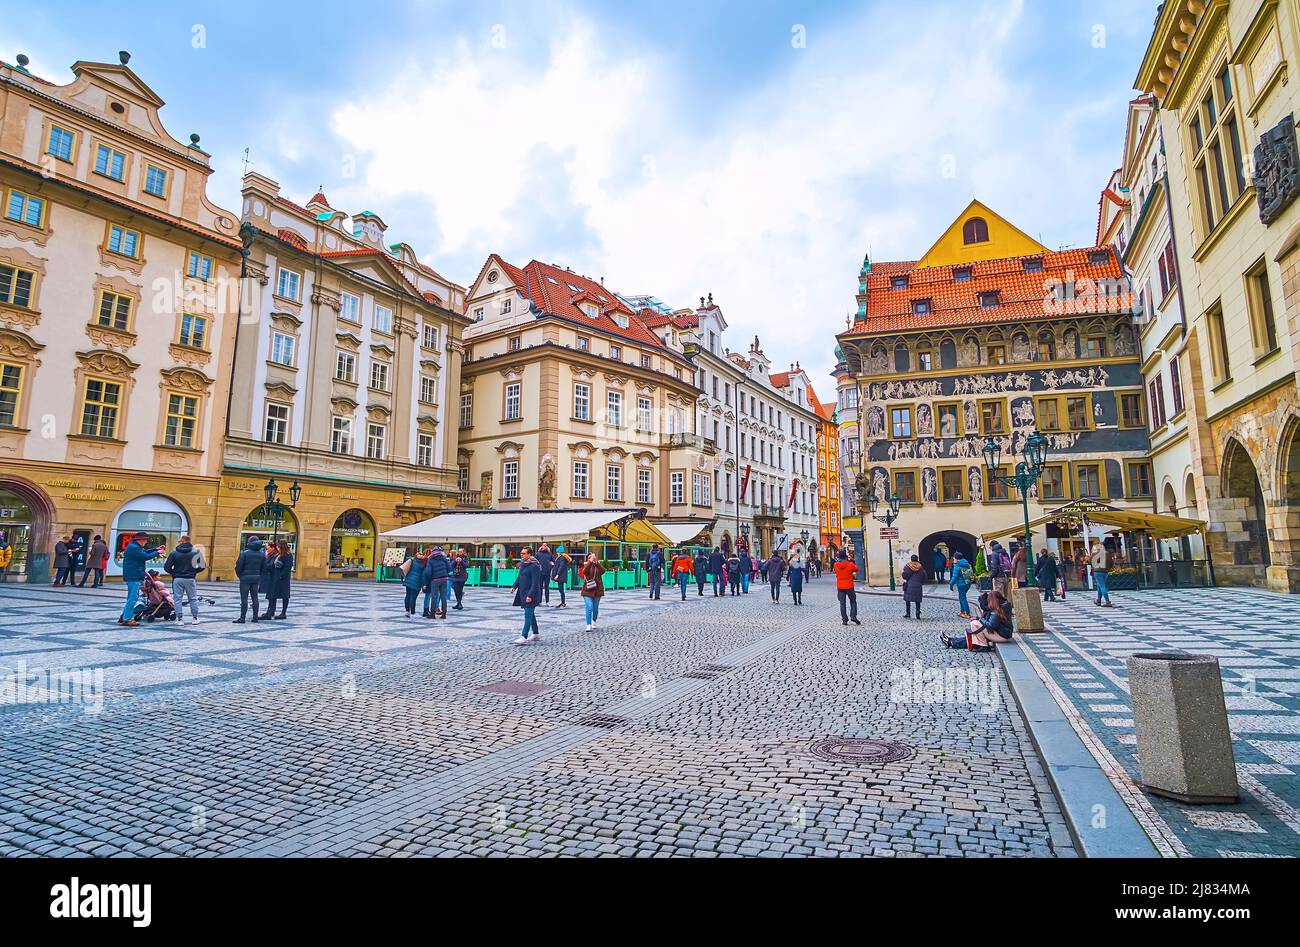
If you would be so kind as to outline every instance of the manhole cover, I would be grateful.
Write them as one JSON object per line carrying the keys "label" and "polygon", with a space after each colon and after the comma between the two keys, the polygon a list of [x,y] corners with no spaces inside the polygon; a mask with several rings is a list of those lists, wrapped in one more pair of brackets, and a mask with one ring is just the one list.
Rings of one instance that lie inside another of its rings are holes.
{"label": "manhole cover", "polygon": [[703,672],[718,674],[727,673],[735,669],[731,666],[715,665],[708,665],[699,669]]}
{"label": "manhole cover", "polygon": [[596,714],[578,721],[576,725],[606,729],[616,729],[625,725],[629,722],[627,719],[618,716],[603,714]]}
{"label": "manhole cover", "polygon": [[551,685],[517,681],[503,680],[478,688],[481,691],[513,696],[534,696],[551,689]]}
{"label": "manhole cover", "polygon": [[905,745],[888,741],[860,738],[841,738],[824,739],[814,743],[810,748],[813,755],[820,759],[832,762],[858,764],[883,764],[897,762],[911,758],[914,753],[913,749]]}

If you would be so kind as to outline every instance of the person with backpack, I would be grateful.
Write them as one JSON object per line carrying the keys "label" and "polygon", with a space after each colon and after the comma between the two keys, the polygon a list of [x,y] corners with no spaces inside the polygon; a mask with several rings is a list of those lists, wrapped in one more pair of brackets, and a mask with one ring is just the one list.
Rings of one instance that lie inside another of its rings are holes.
{"label": "person with backpack", "polygon": [[731,596],[737,596],[741,594],[742,578],[742,562],[740,556],[734,553],[726,560],[725,567]]}
{"label": "person with backpack", "polygon": [[258,600],[263,571],[267,557],[260,537],[252,535],[238,557],[235,566],[235,573],[239,581],[241,616],[233,622],[239,624],[246,623],[250,599],[252,606],[252,623],[259,623],[259,609]]}
{"label": "person with backpack", "polygon": [[188,535],[182,535],[177,546],[168,556],[164,563],[163,571],[171,577],[173,598],[177,621],[181,620],[185,604],[188,600],[191,617],[190,624],[199,624],[201,620],[199,614],[199,599],[197,593],[197,575],[207,567],[202,552],[194,548]]}
{"label": "person with backpack", "polygon": [[711,578],[714,598],[726,594],[726,558],[719,547],[715,547],[709,557],[709,570]]}
{"label": "person with backpack", "polygon": [[959,617],[968,620],[972,618],[968,597],[968,592],[975,581],[974,569],[962,553],[957,553],[953,564],[950,582],[950,590],[956,590],[959,600]]}
{"label": "person with backpack", "polygon": [[658,544],[653,544],[647,557],[646,566],[648,579],[649,595],[650,600],[661,600],[661,588],[664,572],[665,558]]}
{"label": "person with backpack", "polygon": [[748,547],[743,547],[739,558],[740,562],[741,590],[744,594],[748,594],[752,576],[756,571],[754,562],[749,552]]}
{"label": "person with backpack", "polygon": [[599,614],[599,606],[604,593],[602,576],[605,570],[595,553],[589,553],[579,572],[581,583],[581,595],[584,603],[587,632],[595,632]]}
{"label": "person with backpack", "polygon": [[1094,537],[1089,563],[1091,567],[1097,595],[1095,605],[1106,607],[1113,607],[1110,599],[1108,587],[1108,580],[1111,563],[1111,553],[1103,541]]}
{"label": "person with backpack", "polygon": [[569,583],[573,559],[567,553],[564,546],[560,545],[556,548],[554,560],[551,565],[551,577],[556,583],[560,599],[559,603],[555,608],[567,608],[566,593]]}
{"label": "person with backpack", "polygon": [[[451,586],[455,601],[452,610],[463,610],[463,601],[464,589],[468,580],[469,561],[466,550],[462,548],[457,550],[451,561]],[[564,591],[562,584],[560,587],[561,599],[562,608]],[[563,547],[558,547],[562,557]]]}
{"label": "person with backpack", "polygon": [[[286,619],[291,589],[291,578],[295,562],[295,558],[287,541],[282,540],[272,544],[275,554],[273,559],[268,554],[268,564],[263,575],[263,590],[265,594],[267,609],[263,619]],[[274,610],[278,600],[280,609],[278,616]]]}
{"label": "person with backpack", "polygon": [[521,551],[519,574],[513,586],[515,593],[513,605],[523,609],[524,616],[521,636],[513,643],[518,646],[539,642],[541,637],[536,615],[536,609],[541,602],[543,581],[540,566],[531,549],[527,547]]}
{"label": "person with backpack", "polygon": [[912,619],[912,607],[915,606],[917,620],[921,619],[920,609],[923,599],[925,580],[925,573],[919,555],[913,555],[909,562],[905,564],[902,570],[903,578],[903,596],[905,604],[905,619]]}
{"label": "person with backpack", "polygon": [[164,543],[156,547],[146,547],[150,537],[147,532],[138,531],[123,551],[122,579],[126,588],[126,599],[118,623],[130,627],[138,627],[139,623],[133,617],[140,594],[140,588],[146,577],[146,563],[167,551]]}

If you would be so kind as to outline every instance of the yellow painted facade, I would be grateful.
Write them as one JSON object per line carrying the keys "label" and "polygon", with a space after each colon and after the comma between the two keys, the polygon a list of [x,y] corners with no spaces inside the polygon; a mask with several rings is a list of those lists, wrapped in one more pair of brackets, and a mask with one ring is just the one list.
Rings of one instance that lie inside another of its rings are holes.
{"label": "yellow painted facade", "polygon": [[[916,268],[948,266],[1002,259],[1047,252],[1047,248],[977,200],[971,203],[917,263]],[[985,239],[968,240],[967,227],[979,227],[982,222],[984,229],[978,233]]]}

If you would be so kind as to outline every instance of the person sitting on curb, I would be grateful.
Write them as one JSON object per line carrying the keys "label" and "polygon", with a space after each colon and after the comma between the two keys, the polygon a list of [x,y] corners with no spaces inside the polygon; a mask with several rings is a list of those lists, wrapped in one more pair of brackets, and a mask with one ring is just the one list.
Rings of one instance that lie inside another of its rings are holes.
{"label": "person sitting on curb", "polygon": [[971,620],[969,631],[963,636],[941,634],[941,640],[945,648],[967,650],[977,652],[992,652],[995,644],[1008,644],[1014,639],[1013,606],[994,589],[980,595],[981,618]]}

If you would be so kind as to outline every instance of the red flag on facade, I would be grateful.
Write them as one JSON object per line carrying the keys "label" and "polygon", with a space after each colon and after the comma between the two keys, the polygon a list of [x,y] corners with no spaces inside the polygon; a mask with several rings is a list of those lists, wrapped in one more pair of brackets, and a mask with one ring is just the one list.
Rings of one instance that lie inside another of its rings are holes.
{"label": "red flag on facade", "polygon": [[743,502],[746,496],[752,470],[752,465],[747,465],[745,473],[738,497],[738,502]]}
{"label": "red flag on facade", "polygon": [[787,507],[787,509],[793,509],[795,498],[797,493],[800,481],[796,478],[793,482],[792,489]]}

